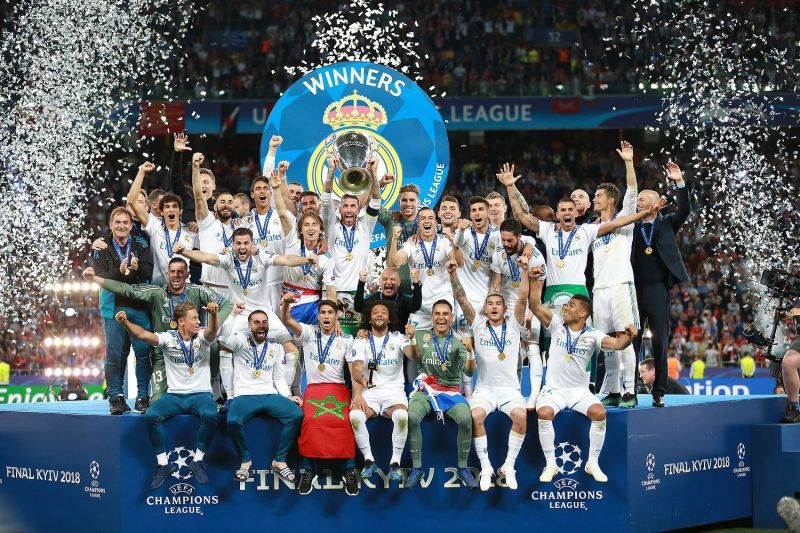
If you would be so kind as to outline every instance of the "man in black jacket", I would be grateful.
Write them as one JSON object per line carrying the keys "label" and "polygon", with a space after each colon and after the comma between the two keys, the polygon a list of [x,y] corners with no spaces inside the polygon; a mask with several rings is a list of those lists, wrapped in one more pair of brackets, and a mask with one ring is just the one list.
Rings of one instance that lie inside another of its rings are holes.
{"label": "man in black jacket", "polygon": [[[150,283],[153,267],[152,253],[147,239],[140,236],[131,236],[133,218],[125,207],[116,207],[111,213],[109,220],[111,235],[104,238],[107,245],[105,249],[92,251],[92,262],[95,272],[98,276],[131,284]],[[106,352],[105,359],[105,372],[111,415],[120,415],[130,410],[125,401],[122,389],[127,357],[127,352],[123,353],[124,346],[132,344],[136,359],[137,396],[135,410],[140,413],[144,413],[148,406],[148,389],[150,374],[150,346],[136,339],[129,339],[126,331],[112,318],[104,318],[104,328]],[[148,331],[152,329],[147,305],[135,300],[114,295],[109,295],[109,303],[113,296],[113,314],[121,310],[125,311],[130,320]]]}
{"label": "man in black jacket", "polygon": [[422,300],[422,285],[419,279],[420,273],[418,269],[411,270],[412,294],[410,299],[403,296],[400,291],[401,283],[400,274],[396,269],[386,268],[380,275],[380,291],[373,293],[368,298],[364,298],[367,272],[363,271],[359,272],[359,281],[354,299],[354,310],[359,313],[371,302],[377,300],[385,301],[389,307],[392,320],[390,324],[390,330],[404,332],[409,316],[421,308]]}
{"label": "man in black jacket", "polygon": [[[634,349],[640,354],[642,334],[647,326],[651,332],[655,369],[655,380],[652,391],[654,407],[663,407],[667,381],[667,348],[670,330],[669,317],[670,310],[669,291],[674,284],[689,281],[678,245],[676,234],[690,214],[689,192],[680,169],[676,164],[670,161],[666,167],[667,177],[676,184],[677,211],[667,215],[648,216],[636,224],[631,257],[641,326],[640,333],[634,341]],[[659,201],[659,194],[651,190],[642,190],[637,197],[637,211],[650,209],[652,204]]]}
{"label": "man in black jacket", "polygon": [[[640,375],[644,386],[640,392],[645,394],[651,392],[655,381],[655,364],[653,358],[649,358],[642,361],[639,366]],[[690,391],[678,381],[667,375],[664,390],[666,394],[671,394],[690,395]]]}

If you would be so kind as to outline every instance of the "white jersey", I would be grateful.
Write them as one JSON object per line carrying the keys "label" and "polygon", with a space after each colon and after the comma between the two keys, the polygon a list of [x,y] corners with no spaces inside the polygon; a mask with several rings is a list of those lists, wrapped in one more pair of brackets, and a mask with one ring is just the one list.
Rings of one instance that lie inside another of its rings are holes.
{"label": "white jersey", "polygon": [[[545,243],[547,251],[547,264],[546,271],[549,286],[564,285],[586,285],[585,273],[587,262],[588,252],[592,243],[596,239],[599,226],[594,224],[582,224],[575,227],[572,240],[568,250],[566,248],[571,232],[564,232],[556,229],[556,224],[539,220],[539,230],[537,236]],[[562,245],[566,251],[563,260],[559,257],[559,233],[562,237]],[[564,264],[563,268],[559,266],[561,260]]]}
{"label": "white jersey", "polygon": [[[353,362],[356,358],[353,351],[353,337],[348,335],[335,336],[323,362],[320,355],[325,350],[331,336],[322,334],[319,327],[302,324],[302,332],[300,337],[303,353],[307,384],[322,383],[329,383],[344,384],[344,369],[345,363]],[[319,336],[320,347],[317,346],[318,334]],[[320,369],[321,364],[324,368]]]}
{"label": "white jersey", "polygon": [[353,343],[353,350],[356,358],[364,362],[364,374],[368,379],[370,375],[368,364],[373,361],[377,367],[372,373],[372,383],[378,389],[393,389],[401,391],[405,391],[405,385],[403,368],[404,348],[410,344],[406,336],[398,332],[389,332],[387,336],[373,337],[375,356],[372,352],[372,347],[369,339],[356,339]]}
{"label": "white jersey", "polygon": [[520,383],[517,373],[517,368],[521,345],[521,338],[524,333],[524,329],[512,315],[505,315],[506,334],[502,352],[499,349],[490,331],[490,327],[494,332],[499,342],[503,341],[502,326],[493,327],[489,324],[487,315],[480,313],[475,316],[469,335],[473,337],[474,351],[475,349],[478,377],[476,387],[508,387],[519,389]]}
{"label": "white jersey", "polygon": [[161,348],[165,364],[167,383],[167,392],[171,393],[184,394],[203,392],[211,392],[210,353],[210,344],[204,337],[205,330],[201,329],[197,335],[190,341],[183,341],[188,354],[192,352],[194,360],[190,370],[181,347],[177,330],[172,330],[155,334],[159,342],[158,347]]}
{"label": "white jersey", "polygon": [[[466,230],[457,230],[454,237],[454,242],[462,251],[465,257],[463,266],[458,268],[458,277],[465,291],[466,296],[475,309],[481,309],[489,290],[491,274],[491,263],[496,250],[502,250],[500,232],[496,229],[487,229],[487,233],[477,233],[473,227]],[[477,257],[477,251],[482,249],[481,257]],[[477,240],[477,248],[475,244]]]}
{"label": "white jersey", "polygon": [[587,326],[584,332],[570,330],[570,339],[574,346],[571,351],[567,344],[567,331],[561,316],[554,315],[548,328],[551,338],[550,352],[547,365],[546,384],[552,388],[584,388],[588,391],[593,353],[601,348],[601,343],[606,334]]}
{"label": "white jersey", "polygon": [[255,351],[259,358],[264,357],[257,368],[253,346],[254,342],[249,333],[235,332],[231,335],[222,340],[223,344],[232,351],[234,370],[234,390],[237,397],[245,395],[255,395],[278,394],[287,397],[291,395],[284,376],[284,349],[278,342],[269,339],[265,342],[255,346]]}
{"label": "white jersey", "polygon": [[167,282],[167,275],[169,261],[174,257],[179,257],[184,259],[188,265],[190,261],[187,257],[177,254],[169,255],[167,247],[167,235],[172,246],[179,242],[185,245],[189,250],[198,246],[197,234],[191,232],[185,224],[181,223],[179,229],[175,231],[167,229],[161,217],[148,216],[148,221],[144,228],[145,233],[149,236],[154,266],[151,279],[151,284],[162,285]]}
{"label": "white jersey", "polygon": [[[254,243],[261,249],[277,255],[285,255],[285,239],[280,218],[276,210],[271,207],[264,216],[259,215],[255,209],[251,213],[242,219],[245,226],[250,228],[254,237]],[[278,266],[268,271],[266,282],[267,285],[275,285],[283,282],[284,271],[284,267]]]}
{"label": "white jersey", "polygon": [[[437,235],[435,239],[435,250],[433,249],[434,241],[426,242],[421,239],[415,244],[406,241],[401,250],[408,255],[407,263],[410,269],[420,269],[420,280],[422,284],[422,304],[421,311],[430,315],[434,303],[443,298],[452,304],[453,296],[449,276],[446,270],[445,266],[452,250],[452,246],[449,240],[445,237]],[[432,274],[429,273],[422,247],[424,246],[428,256],[432,256]]]}
{"label": "white jersey", "polygon": [[[249,279],[247,279],[249,261],[239,262],[239,267],[237,271],[234,253],[219,254],[220,263],[219,267],[225,271],[228,279],[233,301],[245,303],[245,316],[258,309],[273,311],[272,306],[267,294],[267,285],[266,280],[268,272],[272,267],[276,255],[259,248],[257,255],[253,256]],[[243,279],[247,286],[243,287]],[[243,294],[246,287],[247,294]]]}
{"label": "white jersey", "polygon": [[[335,264],[330,253],[318,255],[318,263],[313,265],[303,265],[295,267],[284,267],[284,291],[292,292],[300,297],[292,304],[292,308],[296,305],[319,301],[325,287],[335,285]],[[286,254],[306,257],[310,251],[301,249],[301,242],[295,230],[286,239]]]}
{"label": "white jersey", "polygon": [[[198,222],[199,230],[199,247],[201,251],[216,254],[226,253],[231,250],[233,232],[241,223],[241,219],[231,219],[228,224],[223,224],[210,210],[206,217]],[[202,283],[225,287],[229,287],[229,281],[224,269],[212,265],[202,264],[202,272],[201,279]]]}
{"label": "white jersey", "polygon": [[329,242],[329,250],[334,260],[335,268],[334,274],[336,281],[337,290],[356,292],[359,280],[359,271],[367,269],[367,262],[370,251],[372,237],[377,221],[377,214],[380,207],[380,200],[371,199],[365,215],[357,217],[353,234],[352,252],[348,252],[345,237],[345,230],[349,238],[351,228],[345,228],[343,223],[337,218],[339,200],[331,200],[325,227]]}
{"label": "white jersey", "polygon": [[[506,254],[504,247],[499,247],[492,256],[491,271],[500,274],[501,278],[501,284],[500,286],[506,305],[509,310],[513,309],[518,299],[521,281],[521,276],[525,274],[518,265],[519,252],[515,253],[510,257]],[[527,244],[533,245],[532,254],[529,263],[529,267],[545,266],[545,261],[543,256],[536,246],[533,238],[526,236],[521,236],[522,248]],[[541,280],[546,279],[546,272],[538,279]]]}
{"label": "white jersey", "polygon": [[[618,229],[611,233],[603,236],[597,237],[592,244],[594,288],[604,288],[621,284],[634,282],[633,272],[630,259],[634,233],[635,224],[631,224]],[[615,216],[625,216],[635,213],[635,203],[638,189],[634,187],[628,187],[625,194],[622,211]]]}

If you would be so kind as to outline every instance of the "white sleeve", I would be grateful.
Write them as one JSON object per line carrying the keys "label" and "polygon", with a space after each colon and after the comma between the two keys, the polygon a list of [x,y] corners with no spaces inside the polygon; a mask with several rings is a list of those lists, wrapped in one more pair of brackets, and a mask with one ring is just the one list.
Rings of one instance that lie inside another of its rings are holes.
{"label": "white sleeve", "polygon": [[513,328],[516,329],[519,334],[525,336],[525,327],[516,320],[514,314],[510,314],[507,319],[507,323]]}
{"label": "white sleeve", "polygon": [[159,231],[163,231],[161,223],[163,219],[150,215],[147,223],[143,229],[148,236],[153,237],[158,234]]}
{"label": "white sleeve", "polygon": [[537,235],[540,239],[544,239],[546,234],[553,230],[553,223],[548,222],[539,220],[538,227]]}
{"label": "white sleeve", "polygon": [[203,328],[199,330],[198,334],[198,338],[199,342],[202,345],[209,346],[213,343],[208,341],[205,337],[205,332],[207,328]]}
{"label": "white sleeve", "polygon": [[230,269],[233,265],[232,257],[232,253],[228,253],[224,254],[217,254],[219,259],[219,263],[218,267],[226,270]]}
{"label": "white sleeve", "polygon": [[562,319],[558,314],[553,314],[551,321],[547,329],[551,332],[551,336],[555,335],[555,334],[562,325],[563,323]]}
{"label": "white sleeve", "polygon": [[273,370],[273,385],[280,395],[286,397],[291,397],[291,391],[285,379],[285,369],[284,360],[285,356],[283,348],[280,344],[274,343],[272,349],[276,349],[276,355],[274,359]]}
{"label": "white sleeve", "polygon": [[501,248],[493,254],[491,263],[490,268],[491,272],[502,274],[502,261],[501,257],[505,254],[504,253]]}
{"label": "white sleeve", "polygon": [[[156,347],[163,348],[167,347],[171,339],[173,338],[171,333],[167,332],[162,332],[160,333],[156,333],[159,343]],[[156,217],[150,217],[152,219]]]}
{"label": "white sleeve", "polygon": [[346,362],[353,362],[359,359],[355,355],[355,350],[353,349],[354,341],[352,336],[347,335],[343,337],[346,345],[345,350],[345,358],[344,356]]}
{"label": "white sleeve", "polygon": [[410,344],[410,340],[404,334],[397,332],[395,336],[396,336],[396,342],[398,342],[399,348],[399,350],[401,350]]}
{"label": "white sleeve", "polygon": [[213,213],[209,210],[205,218],[199,221],[198,222],[199,229],[202,231],[209,229],[217,220]]}
{"label": "white sleeve", "polygon": [[604,332],[597,330],[596,330],[591,333],[595,334],[593,336],[596,344],[595,349],[597,351],[601,350],[602,344],[603,339],[607,336]]}
{"label": "white sleeve", "polygon": [[520,239],[524,246],[525,245],[529,244],[533,246],[535,251],[536,245],[535,238],[527,235],[521,235]]}
{"label": "white sleeve", "polygon": [[455,232],[453,241],[455,245],[460,248],[468,244],[467,231],[469,230],[464,230],[460,228]]}
{"label": "white sleeve", "polygon": [[301,329],[302,329],[300,337],[301,343],[313,342],[315,339],[315,328],[309,325],[305,324],[301,324]]}
{"label": "white sleeve", "polygon": [[594,224],[589,223],[581,225],[581,229],[586,232],[587,237],[590,244],[598,237],[598,232],[600,228],[601,224]]}
{"label": "white sleeve", "polygon": [[622,209],[619,215],[630,215],[635,214],[636,210],[636,200],[638,193],[638,187],[629,187],[626,188],[625,194],[623,198]]}
{"label": "white sleeve", "polygon": [[219,340],[233,353],[237,348],[241,346],[241,335],[237,332],[233,330],[234,325],[236,321],[236,316],[232,312],[223,323],[220,329],[218,336]]}
{"label": "white sleeve", "polygon": [[335,264],[333,260],[330,256],[326,254],[327,259],[323,268],[322,283],[326,286],[335,284]]}
{"label": "white sleeve", "polygon": [[264,160],[264,164],[262,176],[269,177],[275,168],[275,156],[268,153]]}
{"label": "white sleeve", "polygon": [[415,245],[408,241],[406,241],[401,248],[400,251],[407,253],[407,263],[411,266],[413,262],[414,254],[418,245]]}
{"label": "white sleeve", "polygon": [[353,342],[351,351],[353,360],[360,360],[366,363],[369,358],[367,354],[367,341],[363,339],[355,339]]}
{"label": "white sleeve", "polygon": [[259,252],[257,256],[257,260],[264,266],[273,266],[276,257],[278,257],[277,255],[268,251],[261,246]]}

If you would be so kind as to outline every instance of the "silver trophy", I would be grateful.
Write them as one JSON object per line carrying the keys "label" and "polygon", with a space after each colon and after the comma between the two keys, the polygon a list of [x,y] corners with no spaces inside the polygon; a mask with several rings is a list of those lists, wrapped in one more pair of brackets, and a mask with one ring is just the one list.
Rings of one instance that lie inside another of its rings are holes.
{"label": "silver trophy", "polygon": [[344,193],[357,195],[369,189],[371,185],[369,172],[367,168],[368,161],[375,153],[375,142],[372,137],[356,131],[351,131],[343,133],[330,135],[327,140],[328,149],[336,156],[342,166],[342,172],[338,180],[338,186]]}

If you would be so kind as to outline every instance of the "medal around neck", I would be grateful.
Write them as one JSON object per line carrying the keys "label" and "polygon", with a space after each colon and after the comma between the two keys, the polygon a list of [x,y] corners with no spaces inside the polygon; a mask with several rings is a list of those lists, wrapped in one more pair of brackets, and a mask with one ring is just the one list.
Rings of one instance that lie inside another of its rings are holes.
{"label": "medal around neck", "polygon": [[[430,97],[408,77],[386,66],[365,62],[344,62],[319,68],[301,78],[288,88],[272,109],[264,127],[261,145],[261,161],[265,161],[271,136],[280,135],[285,138],[276,155],[276,160],[285,159],[307,176],[306,189],[321,193],[328,174],[327,156],[329,151],[335,148],[346,168],[343,174],[338,171],[334,179],[334,194],[339,197],[356,184],[361,191],[364,184],[365,161],[373,154],[377,159],[379,176],[389,173],[395,176],[394,183],[388,184],[383,193],[383,206],[391,210],[399,200],[399,190],[403,185],[414,184],[420,188],[420,198],[428,205],[436,205],[445,187],[450,159],[448,141],[444,122]],[[371,242],[371,248],[383,246],[387,242],[380,224]]]}

